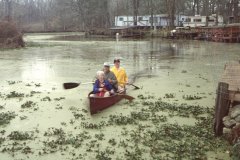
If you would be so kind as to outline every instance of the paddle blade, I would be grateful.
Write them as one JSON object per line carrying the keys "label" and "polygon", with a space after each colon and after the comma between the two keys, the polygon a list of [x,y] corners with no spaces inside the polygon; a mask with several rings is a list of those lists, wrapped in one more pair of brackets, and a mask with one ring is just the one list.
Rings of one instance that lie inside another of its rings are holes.
{"label": "paddle blade", "polygon": [[131,101],[136,98],[133,97],[125,94],[119,94],[120,96],[130,101]]}
{"label": "paddle blade", "polygon": [[78,87],[80,84],[81,83],[75,83],[71,82],[69,83],[64,83],[63,85],[64,89],[70,89]]}
{"label": "paddle blade", "polygon": [[129,84],[135,88],[133,89],[137,89],[136,90],[141,88],[135,85],[131,84]]}

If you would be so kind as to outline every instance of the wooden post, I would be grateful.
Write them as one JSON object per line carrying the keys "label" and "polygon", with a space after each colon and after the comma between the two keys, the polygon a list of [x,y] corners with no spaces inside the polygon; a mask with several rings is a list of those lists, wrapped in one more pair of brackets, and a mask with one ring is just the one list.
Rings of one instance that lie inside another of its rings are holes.
{"label": "wooden post", "polygon": [[229,110],[230,103],[229,98],[229,92],[228,90],[229,84],[223,82],[219,82],[218,84],[217,95],[215,106],[215,115],[214,126],[214,130],[215,136],[219,136],[223,134],[223,117],[224,117],[228,114]]}

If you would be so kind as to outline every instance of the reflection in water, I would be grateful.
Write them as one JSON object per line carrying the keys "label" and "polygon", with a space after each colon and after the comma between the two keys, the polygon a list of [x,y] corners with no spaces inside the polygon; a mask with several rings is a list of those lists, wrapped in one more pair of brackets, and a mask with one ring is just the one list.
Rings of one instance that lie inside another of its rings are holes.
{"label": "reflection in water", "polygon": [[49,79],[50,75],[53,76],[54,76],[54,73],[52,69],[48,67],[47,61],[37,61],[39,60],[36,61],[31,63],[31,68],[26,68],[26,70],[23,70],[22,75],[22,80],[26,81],[29,80],[33,79],[39,81],[44,81],[48,79]]}

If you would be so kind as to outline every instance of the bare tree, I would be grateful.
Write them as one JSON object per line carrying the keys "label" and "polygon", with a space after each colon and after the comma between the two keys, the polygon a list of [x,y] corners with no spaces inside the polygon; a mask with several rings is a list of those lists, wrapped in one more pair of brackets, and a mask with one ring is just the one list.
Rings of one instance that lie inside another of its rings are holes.
{"label": "bare tree", "polygon": [[139,0],[132,0],[133,4],[133,15],[134,19],[133,17],[134,21],[134,26],[137,26],[138,19],[137,19],[139,7]]}
{"label": "bare tree", "polygon": [[165,3],[166,1],[167,12],[169,16],[169,26],[170,28],[174,28],[174,23],[176,10],[174,9],[176,9],[175,6],[175,0],[166,0]]}

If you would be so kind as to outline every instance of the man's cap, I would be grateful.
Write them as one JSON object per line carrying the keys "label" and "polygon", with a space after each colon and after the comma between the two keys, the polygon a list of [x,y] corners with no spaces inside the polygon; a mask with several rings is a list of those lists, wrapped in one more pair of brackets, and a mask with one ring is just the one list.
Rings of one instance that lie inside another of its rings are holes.
{"label": "man's cap", "polygon": [[109,67],[110,67],[110,64],[108,62],[104,62],[104,66]]}
{"label": "man's cap", "polygon": [[114,58],[114,64],[116,62],[120,62],[120,58]]}

